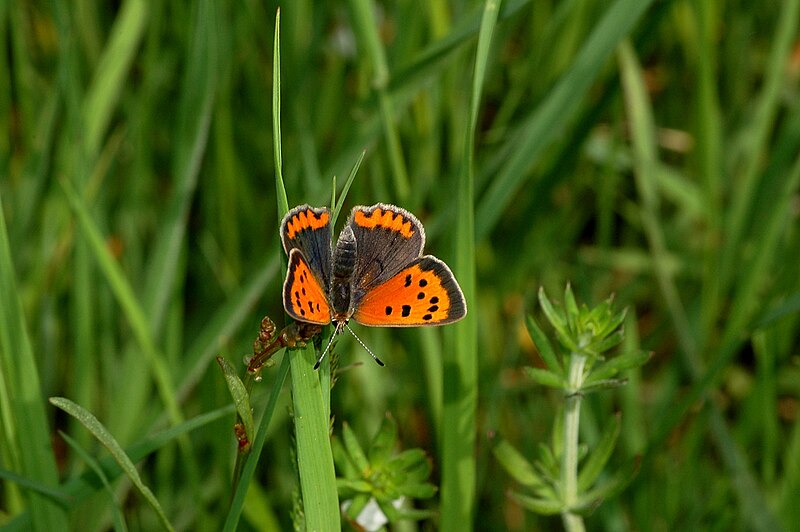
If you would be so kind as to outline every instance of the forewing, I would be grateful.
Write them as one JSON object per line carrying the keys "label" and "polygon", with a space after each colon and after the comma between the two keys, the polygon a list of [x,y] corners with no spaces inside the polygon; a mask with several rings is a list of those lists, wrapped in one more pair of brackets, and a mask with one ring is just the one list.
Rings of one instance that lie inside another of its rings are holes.
{"label": "forewing", "polygon": [[454,276],[445,263],[433,256],[425,256],[417,259],[385,282],[366,292],[357,304],[353,317],[359,323],[369,326],[408,327],[426,325],[442,325],[456,321],[466,316],[466,303],[462,292]]}
{"label": "forewing", "polygon": [[352,211],[347,224],[352,228],[357,244],[357,254],[353,277],[355,283],[362,291],[367,291],[387,281],[412,262],[420,257],[424,246],[425,238],[424,228],[416,217],[404,209],[391,205],[380,203],[369,207],[357,206]]}
{"label": "forewing", "polygon": [[298,248],[290,249],[288,268],[283,290],[283,300],[285,311],[296,320],[318,324],[328,324],[331,320],[330,308],[327,301],[326,292],[320,281],[310,267],[302,251]]}
{"label": "forewing", "polygon": [[316,274],[323,287],[329,287],[331,260],[331,214],[328,208],[315,208],[308,205],[300,205],[289,211],[283,219],[280,231],[282,244],[288,256],[292,249],[299,249],[302,253],[312,271]]}

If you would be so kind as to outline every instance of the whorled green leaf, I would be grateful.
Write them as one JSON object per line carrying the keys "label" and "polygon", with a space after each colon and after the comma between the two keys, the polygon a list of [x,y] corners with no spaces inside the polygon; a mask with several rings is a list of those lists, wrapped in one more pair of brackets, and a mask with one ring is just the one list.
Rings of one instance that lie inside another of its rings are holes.
{"label": "whorled green leaf", "polygon": [[346,514],[353,519],[357,518],[363,509],[367,506],[372,498],[373,498],[371,494],[359,493],[347,501],[346,500],[347,505]]}
{"label": "whorled green leaf", "polygon": [[549,370],[563,378],[564,374],[564,370],[559,362],[554,349],[548,338],[541,329],[536,321],[532,316],[528,316],[526,320],[527,329],[541,357]]}
{"label": "whorled green leaf", "polygon": [[566,318],[563,313],[555,309],[546,294],[543,287],[540,287],[538,297],[540,305],[548,320],[556,330],[562,330],[566,332],[568,326]]}
{"label": "whorled green leaf", "polygon": [[577,505],[573,509],[576,513],[590,512],[601,502],[612,498],[616,496],[624,490],[633,480],[636,476],[638,472],[641,460],[637,457],[626,464],[615,472],[610,479],[604,482],[590,491],[584,493],[580,498]]}
{"label": "whorled green leaf", "polygon": [[579,392],[586,395],[599,391],[608,390],[618,388],[627,384],[627,379],[606,379],[604,380],[594,381],[590,384],[582,386]]}
{"label": "whorled green leaf", "polygon": [[429,478],[432,468],[431,464],[424,450],[416,448],[405,450],[388,460],[385,467],[390,473],[403,475],[407,481],[423,481]]}
{"label": "whorled green leaf", "polygon": [[395,505],[395,501],[400,498],[398,493],[397,499],[393,498],[376,498],[376,501],[380,509],[384,514],[390,523],[395,523],[399,521],[401,517],[398,509]]}
{"label": "whorled green leaf", "polygon": [[352,479],[338,478],[336,483],[340,498],[344,499],[351,498],[357,494],[371,494],[372,490],[372,485],[367,481],[359,479]]}
{"label": "whorled green leaf", "polygon": [[610,358],[602,364],[594,368],[585,381],[587,385],[613,377],[621,372],[643,366],[652,357],[652,352],[648,352],[643,350],[639,350],[615,356]]}
{"label": "whorled green leaf", "polygon": [[387,469],[394,470],[406,470],[414,467],[421,463],[427,466],[429,465],[425,451],[418,448],[412,449],[404,450],[387,461]]}
{"label": "whorled green leaf", "polygon": [[575,298],[570,284],[568,283],[565,289],[564,298],[565,313],[568,329],[574,334],[581,332],[581,330],[579,326],[581,314],[581,310],[578,305]]}
{"label": "whorled green leaf", "polygon": [[342,438],[350,460],[361,475],[370,469],[370,463],[367,457],[357,439],[353,431],[347,422],[344,421],[342,431]]}
{"label": "whorled green leaf", "polygon": [[553,449],[541,441],[538,445],[539,459],[533,465],[543,478],[557,478],[559,470],[559,462]]}
{"label": "whorled green leaf", "polygon": [[509,494],[510,498],[518,503],[525,508],[540,515],[556,515],[562,512],[563,506],[562,502],[556,499],[532,497],[512,491]]}
{"label": "whorled green leaf", "polygon": [[565,382],[564,378],[548,370],[530,367],[525,367],[524,370],[528,376],[536,382],[536,383],[541,385],[560,389],[565,387],[567,383]]}
{"label": "whorled green leaf", "polygon": [[628,312],[627,306],[611,318],[608,319],[604,333],[604,335],[609,333],[621,327],[625,320]]}
{"label": "whorled green leaf", "polygon": [[119,444],[96,417],[87,410],[66,398],[60,397],[50,397],[49,402],[77,419],[82,424],[107,448],[118,464],[147,501],[156,512],[163,526],[168,530],[174,530],[155,496],[142,480],[134,464]]}
{"label": "whorled green leaf", "polygon": [[581,468],[578,475],[578,491],[582,493],[587,491],[601,474],[611,455],[619,435],[621,427],[621,417],[618,413],[607,425],[596,445],[587,459]]}
{"label": "whorled green leaf", "polygon": [[246,437],[248,442],[252,442],[254,437],[254,420],[249,395],[243,383],[236,373],[235,369],[224,357],[218,356],[216,359],[223,373],[224,377],[238,414],[245,428]]}
{"label": "whorled green leaf", "polygon": [[383,465],[389,458],[396,444],[397,438],[397,426],[395,421],[390,415],[386,415],[378,432],[372,442],[368,451],[369,461],[373,468]]}
{"label": "whorled green leaf", "polygon": [[591,345],[591,349],[595,355],[600,355],[608,351],[622,342],[624,338],[624,334],[622,330],[617,330],[616,332],[612,332],[607,336],[595,342]]}
{"label": "whorled green leaf", "polygon": [[343,478],[353,480],[361,477],[360,473],[351,459],[341,439],[342,438],[331,438],[332,453],[336,469],[341,476],[336,478]]}
{"label": "whorled green leaf", "polygon": [[398,515],[400,520],[407,520],[418,521],[430,519],[436,516],[436,512],[429,510],[402,507],[398,509]]}
{"label": "whorled green leaf", "polygon": [[427,499],[432,497],[437,493],[437,487],[430,483],[423,483],[413,484],[409,483],[398,486],[398,494],[416,499]]}
{"label": "whorled green leaf", "polygon": [[501,465],[516,481],[525,486],[531,488],[536,488],[544,486],[545,482],[535,470],[532,464],[505,439],[499,438],[493,446],[492,451],[495,457]]}

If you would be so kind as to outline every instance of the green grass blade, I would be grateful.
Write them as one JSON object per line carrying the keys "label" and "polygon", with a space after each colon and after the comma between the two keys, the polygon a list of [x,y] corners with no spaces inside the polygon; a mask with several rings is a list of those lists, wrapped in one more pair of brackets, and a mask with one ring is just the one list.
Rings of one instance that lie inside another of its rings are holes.
{"label": "green grass blade", "polygon": [[720,253],[719,234],[722,228],[723,167],[722,146],[722,123],[717,81],[718,45],[714,30],[720,22],[717,2],[699,2],[694,5],[699,29],[698,70],[698,153],[703,181],[703,215],[706,220],[706,241],[704,247],[701,305],[702,335],[700,345],[705,342],[714,325],[714,321],[718,315],[721,300]]}
{"label": "green grass blade", "polygon": [[671,315],[681,347],[681,352],[688,369],[696,376],[700,370],[697,349],[697,343],[690,324],[674,278],[666,266],[669,253],[663,229],[664,225],[659,217],[659,198],[656,183],[656,175],[658,159],[655,126],[650,102],[647,96],[642,72],[630,43],[626,40],[619,48],[619,60],[627,111],[631,124],[635,174],[637,189],[641,198],[641,212],[642,224],[651,250],[656,278]]}
{"label": "green grass blade", "polygon": [[715,438],[717,445],[730,472],[738,502],[742,509],[749,528],[763,532],[769,532],[781,529],[767,502],[764,491],[757,483],[744,454],[736,443],[733,436],[730,432],[722,415],[718,410],[714,409],[710,414],[710,422],[712,433],[723,435]]}
{"label": "green grass blade", "polygon": [[[632,138],[636,155],[636,181],[642,200],[642,221],[654,258],[653,262],[657,279],[670,311],[678,336],[686,365],[693,377],[697,379],[702,375],[702,364],[698,357],[697,344],[681,301],[676,283],[664,266],[663,259],[667,254],[661,222],[657,213],[658,200],[654,184],[653,170],[656,159],[654,126],[644,88],[643,78],[630,45],[626,41],[620,48],[620,60],[627,105],[632,124]],[[752,474],[740,458],[737,448],[722,420],[711,426],[715,442],[723,451],[723,457],[738,481],[733,484],[741,501],[749,496],[751,525],[762,530],[764,516],[770,513],[758,492],[750,492],[757,486]],[[729,319],[728,326],[737,326],[737,337],[744,325],[744,320]],[[710,407],[712,419],[721,415],[713,403]],[[770,250],[765,250],[759,257],[772,257]],[[771,243],[771,238],[763,238],[762,242]]]}
{"label": "green grass blade", "polygon": [[104,274],[120,306],[124,311],[129,321],[135,337],[150,367],[160,395],[172,423],[177,424],[184,420],[176,399],[171,375],[164,358],[154,343],[145,313],[137,300],[134,290],[125,277],[120,266],[113,257],[97,227],[83,202],[68,182],[62,181],[64,191],[93,252],[94,257]]}
{"label": "green grass blade", "polygon": [[304,349],[286,352],[290,359],[292,387],[293,415],[297,445],[297,457],[305,521],[308,530],[340,530],[339,505],[329,433],[329,422],[325,412],[322,394],[330,391],[322,389],[319,377],[314,368],[316,361],[316,352],[311,344]]}
{"label": "green grass blade", "polygon": [[152,334],[157,335],[170,301],[174,294],[174,287],[178,280],[181,253],[186,244],[186,233],[189,214],[206,148],[217,90],[219,44],[215,20],[220,16],[217,3],[210,0],[204,0],[194,6],[191,37],[192,43],[181,89],[181,98],[178,104],[178,116],[176,149],[170,166],[174,177],[174,194],[167,207],[164,219],[160,221],[160,228],[148,271],[142,303],[148,314]]}
{"label": "green grass blade", "polygon": [[337,220],[350,188],[354,180],[366,154],[366,151],[362,151],[360,155],[347,178],[333,212],[330,226],[335,227]]}
{"label": "green grass blade", "polygon": [[[234,406],[230,404],[215,410],[204,413],[173,427],[148,437],[130,446],[125,450],[125,454],[134,462],[138,461],[148,456],[191,431],[197,430],[234,413]],[[74,506],[82,503],[102,489],[102,485],[95,482],[97,478],[94,472],[89,471],[63,484],[63,493],[69,498]],[[109,456],[98,461],[99,465],[109,482],[113,482],[123,472],[113,457]],[[32,522],[30,509],[15,518],[10,524],[14,530],[31,530]]]}
{"label": "green grass blade", "polygon": [[454,272],[462,288],[469,309],[466,318],[448,328],[444,362],[444,403],[442,413],[443,428],[441,432],[442,450],[442,493],[441,526],[443,530],[456,530],[470,527],[474,517],[476,482],[475,446],[477,425],[476,414],[478,399],[478,367],[475,245],[474,152],[475,137],[483,86],[495,24],[497,20],[499,4],[496,0],[488,0],[484,5],[474,65],[468,124],[464,140],[465,148],[457,190],[458,216],[456,223]]}
{"label": "green grass blade", "polygon": [[397,119],[397,111],[394,104],[394,99],[388,89],[390,75],[385,52],[380,40],[375,22],[377,18],[371,0],[349,0],[348,4],[353,18],[353,27],[358,38],[359,46],[368,58],[371,64],[373,78],[372,85],[377,92],[383,127],[394,185],[395,193],[401,202],[405,202],[408,198],[410,193],[409,179],[401,145]]}
{"label": "green grass blade", "polygon": [[265,258],[255,270],[255,275],[236,293],[208,319],[186,351],[184,367],[176,396],[182,401],[197,386],[215,355],[223,347],[224,339],[234,336],[242,323],[252,316],[251,311],[263,295],[267,286],[275,280],[279,270],[278,257],[273,256]]}
{"label": "green grass blade", "polygon": [[[3,444],[8,446],[8,455],[17,462],[11,464],[30,480],[48,486],[55,486],[58,482],[58,474],[48,431],[49,424],[41,396],[39,373],[27,330],[16,282],[15,273],[2,204],[0,196],[0,375],[3,407],[1,407]],[[33,525],[38,530],[66,530],[66,516],[62,509],[50,499],[36,492],[29,492],[27,496],[33,517]]]}
{"label": "green grass blade", "polygon": [[[328,431],[329,422],[322,393],[329,394],[329,389],[322,390],[319,376],[313,368],[316,362],[316,353],[311,342],[303,349],[289,350],[286,354],[291,370],[292,393],[299,476],[305,523],[309,530],[339,530],[340,526],[338,499],[332,453]],[[276,16],[273,74],[273,128],[275,151],[275,173],[279,216],[283,217],[289,208],[283,181],[280,130],[280,10]]]}
{"label": "green grass blade", "polygon": [[102,483],[111,503],[112,511],[112,516],[114,523],[114,529],[118,531],[127,531],[127,527],[120,504],[117,501],[116,497],[108,479],[102,468],[96,460],[73,438],[63,432],[59,431],[59,434],[70,447],[90,468]]}
{"label": "green grass blade", "polygon": [[72,501],[67,492],[61,488],[55,488],[49,485],[46,485],[5,469],[0,469],[0,478],[7,480],[21,487],[46,497],[59,504],[60,506],[65,507]]}
{"label": "green grass blade", "polygon": [[289,361],[290,353],[285,351],[283,359],[273,384],[268,403],[259,425],[258,431],[253,442],[251,450],[244,466],[237,486],[234,487],[235,491],[223,528],[224,532],[233,532],[237,530],[238,524],[247,493],[250,485],[259,459],[266,440],[267,431],[281,391],[289,371],[290,366]]}
{"label": "green grass blade", "polygon": [[800,0],[788,0],[781,4],[782,12],[779,18],[766,71],[754,116],[750,123],[743,162],[744,166],[740,175],[731,189],[732,199],[725,225],[725,246],[723,250],[721,280],[725,288],[738,272],[740,245],[744,237],[745,225],[757,206],[752,203],[761,174],[759,170],[762,163],[761,155],[773,129],[782,97],[782,92],[787,74],[786,66],[792,51],[792,47],[795,42],[800,21]]}
{"label": "green grass blade", "polygon": [[273,72],[272,95],[272,115],[274,154],[274,160],[276,188],[278,206],[279,222],[288,211],[289,207],[283,176],[281,121],[281,81],[280,36],[280,9],[276,11],[273,50]]}
{"label": "green grass blade", "polygon": [[[479,32],[483,19],[482,8],[476,6],[456,22],[446,36],[435,42],[418,54],[407,64],[402,65],[394,72],[390,81],[390,87],[393,94],[398,94],[412,89],[425,82],[429,82],[432,77],[440,76],[446,60],[457,56],[465,42],[475,37]],[[511,0],[500,3],[499,19],[512,19],[519,14],[520,10],[530,4],[532,0]]]}
{"label": "green grass blade", "polygon": [[79,405],[65,398],[59,397],[51,397],[50,403],[79,420],[108,450],[128,477],[155,511],[158,515],[164,528],[170,531],[174,530],[160,504],[150,489],[143,482],[133,462],[113,437],[94,415]]}
{"label": "green grass blade", "polygon": [[83,121],[86,125],[85,140],[87,151],[91,158],[99,151],[103,137],[114,113],[114,107],[119,100],[124,84],[145,29],[148,17],[148,3],[144,0],[125,0],[111,31],[108,43],[99,62],[91,85],[86,96]]}
{"label": "green grass blade", "polygon": [[555,140],[565,124],[579,108],[582,100],[620,41],[629,35],[634,26],[653,0],[616,0],[597,24],[567,71],[554,87],[545,100],[526,120],[523,126],[520,143],[500,170],[481,200],[476,215],[477,240],[482,241],[493,228],[526,177],[532,164],[538,160],[545,148]]}

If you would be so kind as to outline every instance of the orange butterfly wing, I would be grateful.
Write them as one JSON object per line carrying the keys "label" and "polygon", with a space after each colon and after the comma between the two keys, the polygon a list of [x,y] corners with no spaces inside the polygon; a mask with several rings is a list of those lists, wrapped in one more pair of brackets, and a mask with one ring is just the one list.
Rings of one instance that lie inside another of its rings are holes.
{"label": "orange butterfly wing", "polygon": [[309,266],[303,253],[300,249],[295,248],[290,250],[287,275],[284,283],[283,294],[284,307],[287,313],[296,320],[311,323],[324,325],[330,323],[331,315],[325,290]]}
{"label": "orange butterfly wing", "polygon": [[428,325],[442,325],[456,321],[466,316],[466,303],[462,292],[454,276],[445,263],[433,256],[425,256],[417,259],[387,281],[368,291],[356,303],[353,318],[362,325],[373,326],[406,327]]}

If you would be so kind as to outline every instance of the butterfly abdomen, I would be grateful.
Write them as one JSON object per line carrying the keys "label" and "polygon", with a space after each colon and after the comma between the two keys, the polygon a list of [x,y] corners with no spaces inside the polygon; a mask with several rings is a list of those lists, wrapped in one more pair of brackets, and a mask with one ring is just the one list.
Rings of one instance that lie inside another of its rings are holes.
{"label": "butterfly abdomen", "polygon": [[333,253],[333,258],[331,290],[331,299],[333,310],[334,321],[346,321],[352,313],[351,304],[351,292],[353,277],[353,273],[356,261],[357,249],[356,239],[351,228],[347,225],[343,230],[338,240]]}

